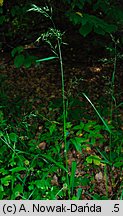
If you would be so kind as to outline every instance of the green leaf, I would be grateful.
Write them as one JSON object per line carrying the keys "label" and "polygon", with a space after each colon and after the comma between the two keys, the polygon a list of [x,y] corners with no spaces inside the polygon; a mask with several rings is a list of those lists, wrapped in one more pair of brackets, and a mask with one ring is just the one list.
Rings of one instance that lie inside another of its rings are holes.
{"label": "green leaf", "polygon": [[12,192],[13,194],[12,193],[12,198],[10,199],[15,200],[16,197],[21,196],[19,195],[23,193],[23,189],[22,185],[18,184],[17,184],[13,190]]}
{"label": "green leaf", "polygon": [[49,129],[50,130],[50,134],[51,136],[56,129],[56,124],[52,124]]}
{"label": "green leaf", "polygon": [[82,148],[81,145],[81,143],[85,142],[85,139],[80,137],[76,137],[71,139],[70,140],[75,147],[77,151],[81,152]]}
{"label": "green leaf", "polygon": [[86,177],[85,177],[81,179],[81,185],[83,186],[87,186],[89,183],[89,179]]}
{"label": "green leaf", "polygon": [[24,63],[24,55],[22,54],[20,54],[16,56],[14,60],[14,64],[17,68],[21,67]]}
{"label": "green leaf", "polygon": [[100,165],[101,163],[101,158],[99,156],[95,155],[94,157],[93,155],[93,163],[96,165]]}
{"label": "green leaf", "polygon": [[1,130],[0,132],[0,137],[4,136],[3,135],[3,132]]}
{"label": "green leaf", "polygon": [[117,28],[117,26],[116,25],[112,25],[107,23],[107,24],[104,25],[103,28],[105,32],[110,33],[116,32]]}
{"label": "green leaf", "polygon": [[17,142],[18,140],[18,136],[14,133],[10,133],[9,136],[10,140],[14,142]]}
{"label": "green leaf", "polygon": [[70,180],[70,187],[73,195],[74,183],[75,176],[76,168],[77,165],[76,161],[72,161],[72,166]]}
{"label": "green leaf", "polygon": [[80,124],[73,127],[74,130],[79,130],[84,128],[84,124],[81,120]]}
{"label": "green leaf", "polygon": [[31,56],[26,56],[28,57],[25,57],[24,61],[24,65],[27,69],[28,68],[30,67],[32,63],[32,59]]}
{"label": "green leaf", "polygon": [[91,164],[92,162],[92,157],[90,156],[89,155],[86,159],[87,163]]}
{"label": "green leaf", "polygon": [[36,180],[35,183],[37,188],[42,188],[46,185],[41,184],[44,182],[41,180]]}
{"label": "green leaf", "polygon": [[82,17],[77,14],[75,13],[77,12],[71,12],[67,14],[69,15],[68,16],[71,22],[73,22],[74,25],[79,24],[81,24],[82,20]]}
{"label": "green leaf", "polygon": [[57,58],[56,56],[52,56],[52,57],[43,58],[43,59],[36,60],[36,63],[40,62],[47,61]]}
{"label": "green leaf", "polygon": [[91,23],[87,23],[87,24],[81,26],[81,28],[79,30],[80,34],[85,37],[92,31],[92,27],[93,27]]}
{"label": "green leaf", "polygon": [[5,20],[5,16],[3,15],[1,16],[0,17],[0,25],[2,25],[3,24]]}
{"label": "green leaf", "polygon": [[91,101],[84,92],[83,94],[84,96],[89,102],[94,109],[97,114],[103,123],[110,134],[112,133],[112,132],[109,127],[105,120],[104,120],[94,105]]}
{"label": "green leaf", "polygon": [[102,28],[94,26],[94,32],[101,35],[105,35],[105,32]]}
{"label": "green leaf", "polygon": [[27,170],[25,167],[17,167],[10,169],[11,172],[14,173]]}
{"label": "green leaf", "polygon": [[91,164],[92,162],[96,165],[100,165],[101,163],[101,158],[99,156],[95,155],[91,155],[87,157],[86,158],[87,163]]}
{"label": "green leaf", "polygon": [[3,177],[5,178],[1,178],[1,184],[5,185],[3,186],[8,186],[12,178],[12,176],[8,175],[8,176]]}
{"label": "green leaf", "polygon": [[42,158],[44,157],[45,158],[51,162],[52,162],[57,166],[64,170],[64,171],[68,172],[68,171],[60,162],[56,162],[54,159],[47,155],[44,155],[43,153]]}
{"label": "green leaf", "polygon": [[23,46],[17,46],[19,47],[15,47],[12,51],[11,54],[13,58],[17,52],[19,54],[24,50]]}
{"label": "green leaf", "polygon": [[118,168],[119,167],[123,166],[123,162],[119,162],[121,161],[114,163],[114,167]]}
{"label": "green leaf", "polygon": [[82,192],[82,188],[78,188],[77,191],[77,200],[81,199]]}
{"label": "green leaf", "polygon": [[8,171],[3,168],[1,168],[0,171],[1,174],[4,175],[8,174]]}
{"label": "green leaf", "polygon": [[0,200],[3,200],[4,192],[4,188],[1,184],[0,186]]}

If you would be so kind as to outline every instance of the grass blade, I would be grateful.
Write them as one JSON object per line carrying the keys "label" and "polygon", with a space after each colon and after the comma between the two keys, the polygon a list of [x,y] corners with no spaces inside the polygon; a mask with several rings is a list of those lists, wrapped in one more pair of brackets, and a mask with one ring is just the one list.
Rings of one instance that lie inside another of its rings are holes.
{"label": "grass blade", "polygon": [[40,62],[47,61],[57,58],[58,57],[52,56],[50,57],[45,58],[37,60],[36,59],[36,63]]}
{"label": "grass blade", "polygon": [[66,172],[68,172],[66,168],[64,166],[57,162],[49,156],[45,155],[40,155],[45,158],[51,162],[52,162],[57,166],[62,169]]}
{"label": "grass blade", "polygon": [[77,165],[76,161],[73,161],[72,164],[71,172],[70,181],[70,188],[73,195],[74,183],[75,178],[76,166]]}
{"label": "grass blade", "polygon": [[88,101],[94,109],[97,114],[103,123],[110,134],[111,134],[111,131],[109,127],[105,121],[101,116],[100,114],[94,105],[91,101],[84,92],[83,94],[84,96]]}

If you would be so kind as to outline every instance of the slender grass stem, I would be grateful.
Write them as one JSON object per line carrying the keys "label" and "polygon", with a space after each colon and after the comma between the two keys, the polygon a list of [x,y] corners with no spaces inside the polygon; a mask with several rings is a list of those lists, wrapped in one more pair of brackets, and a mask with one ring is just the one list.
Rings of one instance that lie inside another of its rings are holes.
{"label": "slender grass stem", "polygon": [[[70,185],[68,171],[68,162],[67,147],[66,127],[66,110],[65,95],[65,90],[64,75],[63,62],[62,58],[61,45],[61,39],[63,39],[58,36],[60,35],[57,35],[57,39],[58,51],[59,60],[60,66],[61,75],[62,91],[63,108],[63,124],[64,140],[65,150],[64,148],[65,163],[67,172],[66,173],[66,177],[68,189],[68,196],[70,200]],[[51,21],[54,29],[57,33],[57,29],[54,22],[51,15],[50,17],[49,15],[49,18]]]}
{"label": "slender grass stem", "polygon": [[[62,90],[63,106],[63,122],[64,138],[65,149],[64,152],[65,156],[66,168],[68,170],[68,160],[67,151],[67,147],[66,132],[66,113],[65,98],[65,94],[64,85],[65,87],[64,80],[64,74],[63,63],[62,58],[61,47],[59,39],[58,38],[58,42],[59,56],[60,66],[62,81]],[[69,184],[70,186],[69,181],[69,176],[67,171],[66,177],[67,177],[68,192],[69,200],[70,198],[70,189]]]}

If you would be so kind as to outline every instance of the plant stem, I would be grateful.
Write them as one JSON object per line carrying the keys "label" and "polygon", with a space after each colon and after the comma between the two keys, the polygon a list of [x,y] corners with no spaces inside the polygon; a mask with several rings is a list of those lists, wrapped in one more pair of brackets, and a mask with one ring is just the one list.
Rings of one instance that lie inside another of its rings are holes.
{"label": "plant stem", "polygon": [[[67,180],[68,192],[69,200],[70,198],[70,185],[68,171],[68,161],[67,148],[67,144],[66,133],[67,135],[66,131],[67,133],[66,128],[66,110],[65,95],[65,90],[64,85],[65,87],[64,79],[64,75],[63,62],[62,57],[61,46],[61,42],[59,38],[59,35],[57,38],[58,49],[59,57],[60,66],[61,76],[62,87],[62,91],[63,107],[63,123],[64,139],[64,143],[65,147],[64,151],[66,167],[67,172],[66,176]],[[52,17],[51,15],[50,19],[53,25],[53,27],[56,31],[57,29],[54,22],[52,18]]]}
{"label": "plant stem", "polygon": [[[65,97],[64,82],[64,74],[63,63],[62,58],[61,47],[60,42],[58,37],[58,42],[59,56],[60,66],[62,81],[62,90],[63,106],[63,122],[64,138],[65,149],[64,152],[65,156],[66,168],[68,171],[68,164],[67,149],[66,134],[66,110],[65,101]],[[67,171],[67,176],[66,176],[67,178],[68,192],[69,200],[70,198],[70,189],[69,184],[70,186],[69,182],[69,178],[68,173]]]}

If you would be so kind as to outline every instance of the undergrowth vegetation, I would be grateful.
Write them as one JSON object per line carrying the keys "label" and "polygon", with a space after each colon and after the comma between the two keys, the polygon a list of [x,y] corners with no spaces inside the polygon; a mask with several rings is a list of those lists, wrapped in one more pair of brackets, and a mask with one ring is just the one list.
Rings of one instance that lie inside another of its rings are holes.
{"label": "undergrowth vegetation", "polygon": [[[8,77],[0,75],[1,88],[0,97],[1,102],[0,107],[0,174],[1,178],[0,193],[0,199],[46,200],[47,199],[53,200],[68,199],[76,200],[87,199],[123,199],[123,140],[122,109],[123,103],[117,99],[115,92],[115,79],[117,71],[117,63],[119,55],[118,51],[119,41],[114,37],[112,33],[115,29],[114,23],[110,27],[103,22],[100,22],[99,28],[102,34],[104,29],[109,35],[112,46],[112,53],[111,58],[104,59],[109,63],[113,58],[113,65],[111,78],[108,87],[108,99],[105,95],[98,101],[93,101],[92,95],[81,90],[77,93],[76,98],[71,93],[67,94],[65,91],[65,74],[63,65],[62,46],[66,46],[63,40],[63,33],[56,28],[53,18],[52,7],[40,7],[33,5],[26,13],[38,12],[42,16],[49,19],[51,23],[51,27],[44,33],[39,36],[36,42],[40,44],[40,41],[46,42],[50,48],[52,55],[40,59],[23,55],[23,50],[22,46],[16,47],[12,50],[12,56],[15,57],[14,63],[17,68],[23,66],[27,68],[34,64],[38,66],[43,62],[50,61],[58,61],[61,74],[61,97],[52,99],[46,108],[46,104],[41,104],[35,110],[33,102],[25,102],[22,98],[19,100],[15,98],[12,100],[6,95],[6,89],[10,87],[3,84]],[[87,26],[81,32],[85,36],[91,31],[99,20],[94,18],[95,22],[89,28],[87,33]],[[76,19],[72,14],[72,18],[77,23],[79,18],[82,17],[82,13],[78,13]],[[80,80],[75,85],[79,87]],[[78,3],[77,7],[81,8]],[[71,9],[75,8],[74,4]],[[105,28],[101,29],[102,25]],[[87,16],[88,20],[91,19]]]}

